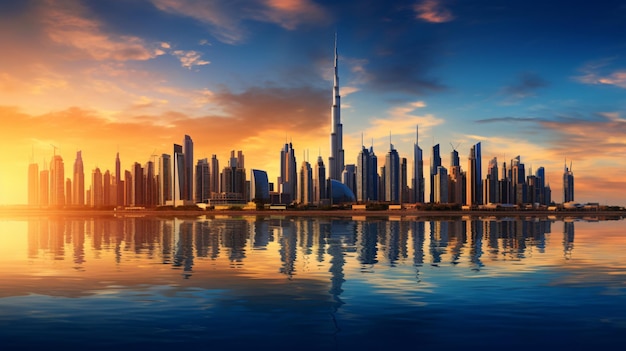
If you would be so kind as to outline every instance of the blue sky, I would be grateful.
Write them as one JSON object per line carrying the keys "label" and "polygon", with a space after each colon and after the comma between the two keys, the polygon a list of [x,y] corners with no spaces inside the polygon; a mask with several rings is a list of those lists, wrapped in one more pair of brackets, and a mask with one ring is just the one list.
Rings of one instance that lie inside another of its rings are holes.
{"label": "blue sky", "polygon": [[328,161],[334,34],[338,33],[340,82],[346,163],[355,162],[363,133],[367,146],[373,141],[379,159],[384,159],[390,137],[402,156],[411,160],[416,124],[420,125],[420,144],[428,165],[432,143],[441,143],[444,166],[449,164],[450,143],[458,148],[463,166],[472,143],[483,142],[483,165],[496,156],[500,164],[520,154],[527,168],[545,167],[556,200],[560,199],[564,158],[573,162],[578,200],[625,205],[626,97],[626,5],[619,1],[372,1],[257,0],[239,1],[144,0],[72,1],[0,1],[0,42],[7,49],[0,59],[0,116],[4,125],[3,138],[15,152],[0,173],[0,203],[25,203],[25,173],[33,149],[37,163],[52,156],[51,144],[58,146],[69,171],[76,151],[82,150],[86,168],[113,169],[115,153],[119,150],[125,169],[135,162],[145,163],[153,153],[171,153],[172,143],[180,143],[185,133],[193,136],[197,159],[217,155],[223,163],[231,150],[244,150],[247,168],[266,169],[272,182],[278,176],[279,154],[285,139],[292,140],[298,156],[308,149],[312,162],[319,152]]}

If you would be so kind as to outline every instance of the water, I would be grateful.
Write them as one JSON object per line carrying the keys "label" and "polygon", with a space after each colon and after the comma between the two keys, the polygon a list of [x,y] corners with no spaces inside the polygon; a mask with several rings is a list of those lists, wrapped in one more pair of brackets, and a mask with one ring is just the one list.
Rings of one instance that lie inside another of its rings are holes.
{"label": "water", "polygon": [[626,339],[626,238],[623,220],[601,220],[530,218],[455,218],[432,220],[389,218],[271,217],[212,217],[184,218],[152,217],[66,217],[0,218],[0,335],[1,349],[171,349],[177,347],[245,349],[404,349],[458,350],[462,348],[511,349],[585,349],[622,346]]}

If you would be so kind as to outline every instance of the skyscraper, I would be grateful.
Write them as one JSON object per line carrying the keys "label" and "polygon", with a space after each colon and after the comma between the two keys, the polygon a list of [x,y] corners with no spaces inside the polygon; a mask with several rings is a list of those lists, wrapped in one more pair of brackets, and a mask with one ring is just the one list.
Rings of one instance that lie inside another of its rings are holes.
{"label": "skyscraper", "polygon": [[314,185],[313,187],[314,197],[313,201],[318,204],[321,203],[322,200],[327,198],[326,183],[326,172],[322,157],[318,155],[318,158],[314,168],[314,172],[313,177]]}
{"label": "skyscraper", "polygon": [[211,159],[210,169],[209,174],[210,172],[210,183],[209,185],[210,189],[210,193],[219,193],[220,191],[220,175],[219,160],[218,160],[216,155],[214,154]]}
{"label": "skyscraper", "polygon": [[84,169],[82,157],[82,151],[77,151],[76,158],[73,167],[73,200],[70,202],[74,205],[82,206],[85,205],[85,198]]}
{"label": "skyscraper", "polygon": [[354,164],[347,164],[344,168],[342,175],[341,182],[345,185],[354,193],[356,192],[356,168]]}
{"label": "skyscraper", "polygon": [[65,186],[64,165],[62,157],[59,155],[54,155],[50,165],[50,206],[65,206]]}
{"label": "skyscraper", "polygon": [[184,187],[185,161],[185,156],[183,153],[183,149],[181,145],[175,144],[174,143],[173,154],[172,184],[173,195],[172,196],[173,206],[178,206],[183,205],[184,193],[183,195]]}
{"label": "skyscraper", "polygon": [[123,206],[124,204],[124,189],[123,182],[121,176],[121,164],[119,156],[119,152],[116,153],[115,168],[115,177],[116,199],[116,206]]}
{"label": "skyscraper", "polygon": [[390,144],[390,149],[386,156],[385,171],[385,201],[393,203],[399,203],[400,201],[401,187],[400,160],[398,152],[394,149],[393,144]]}
{"label": "skyscraper", "polygon": [[329,178],[341,181],[341,178],[344,167],[344,152],[342,144],[342,125],[340,115],[340,101],[339,88],[338,65],[337,37],[335,34],[335,47],[334,70],[333,100],[331,110],[331,125],[330,146],[329,169]]}
{"label": "skyscraper", "polygon": [[425,189],[424,185],[423,164],[423,152],[418,143],[419,139],[419,130],[416,125],[416,141],[414,145],[413,175],[412,184],[412,201],[419,203],[424,203],[424,193]]}
{"label": "skyscraper", "polygon": [[281,174],[278,183],[279,189],[277,190],[281,193],[282,203],[288,203],[296,199],[297,191],[297,174],[295,152],[291,143],[289,143],[284,145],[284,147],[281,151]]}
{"label": "skyscraper", "polygon": [[250,173],[250,201],[257,201],[260,203],[265,203],[269,202],[270,198],[269,189],[269,184],[268,177],[266,172],[262,170],[252,169]]}
{"label": "skyscraper", "polygon": [[483,193],[482,190],[482,175],[481,166],[482,168],[481,159],[482,159],[481,152],[481,143],[479,142],[472,146],[468,157],[467,184],[467,190],[466,205],[478,205],[482,204]]}
{"label": "skyscraper", "polygon": [[303,161],[301,167],[300,172],[300,176],[298,184],[298,196],[297,200],[299,204],[307,205],[313,202],[313,183],[312,170],[310,165],[308,161]]}
{"label": "skyscraper", "polygon": [[362,145],[362,149],[359,153],[357,158],[356,175],[356,198],[358,202],[374,201],[378,200],[378,173],[377,159],[373,151],[373,147],[367,148]]}
{"label": "skyscraper", "polygon": [[448,189],[448,176],[447,169],[442,166],[438,166],[436,174],[434,176],[434,203],[447,203],[449,198]]}
{"label": "skyscraper", "polygon": [[193,170],[194,165],[193,146],[193,141],[189,135],[185,135],[184,140],[183,146],[184,160],[184,170],[183,193],[183,199],[185,200],[192,201],[194,193],[193,190],[194,179]]}
{"label": "skyscraper", "polygon": [[162,154],[159,159],[158,182],[159,191],[158,192],[158,205],[166,205],[167,202],[172,200],[172,173],[171,158],[169,154]]}
{"label": "skyscraper", "polygon": [[103,190],[103,177],[100,170],[97,166],[92,172],[91,200],[92,207],[101,207],[104,205]]}
{"label": "skyscraper", "polygon": [[432,149],[432,154],[430,162],[430,203],[435,203],[435,187],[434,189],[435,176],[438,170],[438,167],[442,166],[440,152],[440,148],[439,144],[435,144]]}
{"label": "skyscraper", "polygon": [[564,167],[563,182],[563,203],[574,201],[574,178],[572,170],[571,161],[568,169],[566,162]]}
{"label": "skyscraper", "polygon": [[499,189],[498,168],[497,158],[493,157],[489,162],[487,170],[487,174],[485,180],[484,186],[485,194],[485,203],[499,203],[500,201]]}
{"label": "skyscraper", "polygon": [[195,201],[198,203],[207,203],[210,198],[210,190],[209,186],[210,182],[210,169],[208,159],[204,158],[205,159],[198,159],[196,166],[196,181],[195,190],[196,188]]}
{"label": "skyscraper", "polygon": [[44,162],[44,169],[40,172],[39,185],[39,206],[49,206],[49,181],[50,183],[49,176],[49,170],[47,169],[45,159]]}

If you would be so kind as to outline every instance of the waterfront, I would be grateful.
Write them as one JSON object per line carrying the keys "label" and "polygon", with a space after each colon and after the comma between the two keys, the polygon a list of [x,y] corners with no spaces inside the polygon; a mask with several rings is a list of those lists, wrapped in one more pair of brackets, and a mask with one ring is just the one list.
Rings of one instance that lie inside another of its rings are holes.
{"label": "waterfront", "polygon": [[235,349],[264,346],[276,349],[372,349],[400,344],[423,349],[454,349],[472,347],[527,349],[568,348],[577,349],[621,345],[626,327],[626,264],[622,257],[626,247],[623,220],[599,221],[521,217],[453,218],[425,220],[383,216],[374,218],[265,216],[132,217],[94,216],[24,216],[0,218],[0,260],[3,278],[0,284],[0,338],[8,349],[29,349],[37,347],[106,349],[113,348],[229,347]]}

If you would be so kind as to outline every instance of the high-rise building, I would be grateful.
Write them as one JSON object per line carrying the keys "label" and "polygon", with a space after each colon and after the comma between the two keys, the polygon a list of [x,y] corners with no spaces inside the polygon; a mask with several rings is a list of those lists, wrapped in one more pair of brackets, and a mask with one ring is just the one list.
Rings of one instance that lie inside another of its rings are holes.
{"label": "high-rise building", "polygon": [[289,143],[284,145],[284,147],[281,151],[281,174],[278,180],[279,193],[281,193],[281,199],[283,203],[289,203],[296,199],[297,191],[297,174],[295,152],[291,143]]}
{"label": "high-rise building", "polygon": [[121,163],[120,161],[119,152],[116,153],[115,168],[115,177],[116,199],[116,206],[123,206],[124,204],[124,189],[122,177],[121,172]]}
{"label": "high-rise building", "polygon": [[400,163],[400,198],[399,203],[405,203],[410,202],[410,193],[408,185],[408,166],[406,158],[401,158]]}
{"label": "high-rise building", "polygon": [[50,206],[65,206],[65,186],[64,165],[62,157],[59,155],[54,155],[50,165]]}
{"label": "high-rise building", "polygon": [[171,156],[168,154],[162,154],[159,159],[158,182],[159,191],[158,192],[158,204],[163,206],[167,204],[167,202],[172,200],[172,175]]}
{"label": "high-rise building", "polygon": [[331,110],[331,125],[330,146],[329,169],[329,178],[341,181],[342,172],[344,168],[344,152],[342,144],[342,125],[340,115],[340,98],[339,89],[338,66],[337,38],[335,35],[335,47],[334,70],[333,100]]}
{"label": "high-rise building", "polygon": [[132,206],[146,206],[145,197],[145,185],[146,183],[144,174],[144,169],[139,162],[135,162],[132,167],[132,176],[133,180],[132,185]]}
{"label": "high-rise building", "polygon": [[537,202],[543,205],[547,205],[550,203],[547,198],[546,193],[546,184],[545,171],[544,167],[540,167],[536,170],[535,175],[536,179],[535,198]]}
{"label": "high-rise building", "polygon": [[207,158],[202,159],[198,159],[196,166],[196,181],[195,190],[196,188],[195,201],[198,203],[207,203],[210,198],[210,168],[209,163]]}
{"label": "high-rise building", "polygon": [[357,158],[356,175],[356,198],[358,202],[374,201],[378,200],[378,182],[379,184],[378,173],[377,158],[374,153],[372,146],[369,150],[363,146]]}
{"label": "high-rise building", "polygon": [[518,204],[524,204],[528,202],[527,195],[527,188],[525,170],[525,165],[521,161],[520,155],[519,155],[511,160],[510,173],[511,171],[511,198],[513,203]]}
{"label": "high-rise building", "polygon": [[342,172],[342,176],[341,180],[344,185],[346,185],[354,194],[356,191],[356,168],[354,164],[347,164]]}
{"label": "high-rise building", "polygon": [[84,173],[84,169],[82,157],[82,151],[77,151],[76,158],[73,167],[73,195],[71,203],[74,205],[82,206],[85,205],[85,194]]}
{"label": "high-rise building", "polygon": [[40,178],[39,180],[40,174],[38,168],[38,164],[34,162],[30,162],[28,170],[28,206],[35,207],[39,205],[39,184]]}
{"label": "high-rise building", "polygon": [[300,172],[300,176],[298,184],[298,193],[297,202],[300,204],[306,205],[313,202],[313,181],[312,170],[310,165],[308,161],[303,161],[301,167]]}
{"label": "high-rise building", "polygon": [[385,171],[385,201],[393,203],[400,203],[401,187],[400,160],[398,152],[394,148],[392,144],[390,144],[390,149],[386,156]]}
{"label": "high-rise building", "polygon": [[314,196],[313,201],[317,204],[321,204],[322,200],[327,199],[326,182],[326,172],[322,157],[318,155],[318,158],[314,168],[313,180],[314,184],[313,188]]}
{"label": "high-rise building", "polygon": [[183,150],[182,145],[174,144],[173,155],[172,183],[172,188],[173,194],[172,196],[173,206],[178,206],[183,205],[184,195],[185,167],[185,155],[183,154]]}
{"label": "high-rise building", "polygon": [[432,154],[430,162],[430,203],[435,203],[435,193],[434,186],[435,176],[437,172],[438,167],[442,166],[440,152],[440,148],[439,144],[435,144],[432,149]]}
{"label": "high-rise building", "polygon": [[479,142],[472,146],[468,158],[468,167],[466,179],[467,179],[467,189],[466,204],[471,206],[474,205],[478,205],[482,204],[483,193],[482,190],[482,169],[481,143]]}
{"label": "high-rise building", "polygon": [[270,201],[269,184],[268,177],[266,172],[262,170],[252,169],[250,175],[250,201],[257,201],[261,203],[266,203]]}
{"label": "high-rise building", "polygon": [[484,186],[485,193],[484,198],[484,203],[488,204],[491,203],[499,203],[500,201],[499,187],[498,168],[497,158],[493,157],[489,162],[487,170],[487,174],[485,179]]}
{"label": "high-rise building", "polygon": [[92,172],[91,200],[91,207],[101,207],[104,205],[103,190],[103,177],[100,170],[97,166]]}
{"label": "high-rise building", "polygon": [[574,201],[574,177],[572,169],[571,162],[570,163],[570,167],[568,168],[566,162],[564,167],[563,182],[563,203],[570,202]]}
{"label": "high-rise building", "polygon": [[442,166],[437,166],[437,172],[434,176],[434,203],[447,203],[449,198],[448,189],[448,176],[447,169]]}
{"label": "high-rise building", "polygon": [[[72,182],[70,178],[66,178],[65,185],[65,194],[67,199],[72,199]],[[71,201],[70,202],[71,204]]]}
{"label": "high-rise building", "polygon": [[133,181],[132,172],[128,170],[125,170],[124,177],[124,203],[123,201],[124,206],[130,206],[133,202],[133,185],[132,187]]}
{"label": "high-rise building", "polygon": [[423,164],[423,152],[418,143],[419,139],[419,130],[416,125],[416,141],[414,145],[413,175],[412,182],[412,200],[417,203],[424,203],[424,195],[425,189],[424,185]]}
{"label": "high-rise building", "polygon": [[153,161],[148,161],[144,166],[144,205],[147,207],[153,207],[157,205],[158,192],[157,191],[157,183],[156,179],[155,166]]}
{"label": "high-rise building", "polygon": [[209,185],[210,189],[210,193],[219,193],[220,191],[220,175],[219,160],[218,160],[216,155],[214,154],[211,159],[210,169],[209,174],[210,172],[210,183]]}
{"label": "high-rise building", "polygon": [[184,160],[184,166],[183,197],[184,200],[192,201],[194,193],[193,188],[194,180],[193,169],[194,165],[193,142],[189,135],[185,135],[184,140],[183,146]]}

